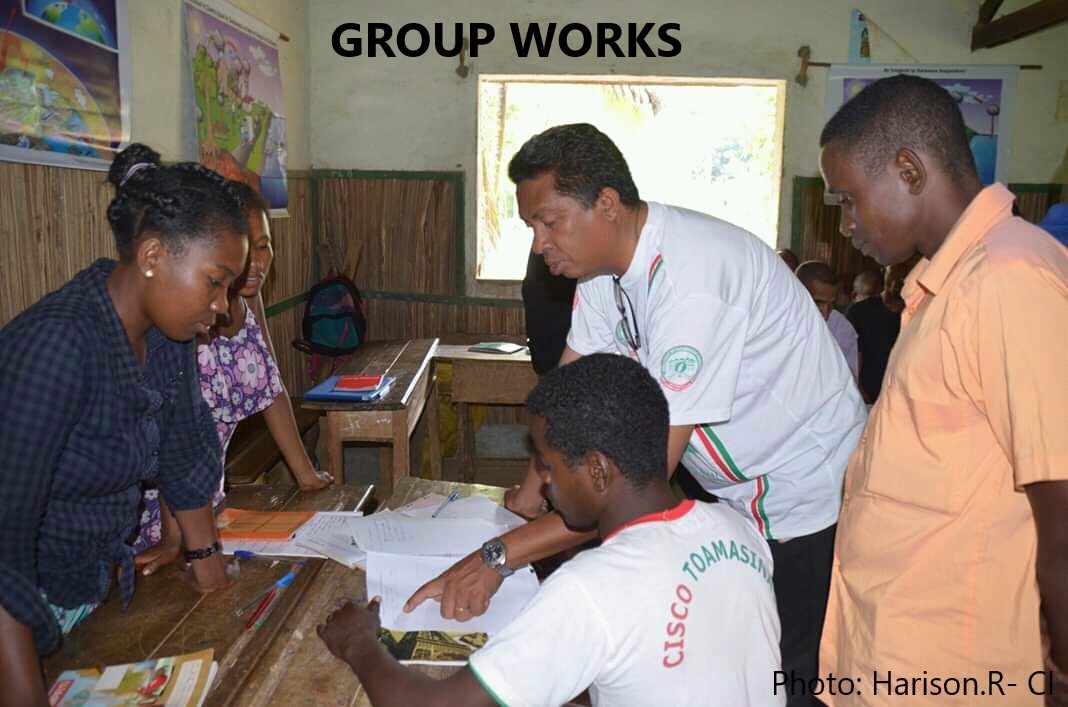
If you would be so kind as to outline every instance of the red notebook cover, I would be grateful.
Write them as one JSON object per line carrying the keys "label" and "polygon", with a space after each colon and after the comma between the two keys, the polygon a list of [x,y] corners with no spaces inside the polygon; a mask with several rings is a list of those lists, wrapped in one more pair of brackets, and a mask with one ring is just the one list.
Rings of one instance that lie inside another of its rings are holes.
{"label": "red notebook cover", "polygon": [[380,385],[382,381],[382,376],[378,375],[342,375],[335,384],[333,389],[341,391],[372,391],[377,389]]}

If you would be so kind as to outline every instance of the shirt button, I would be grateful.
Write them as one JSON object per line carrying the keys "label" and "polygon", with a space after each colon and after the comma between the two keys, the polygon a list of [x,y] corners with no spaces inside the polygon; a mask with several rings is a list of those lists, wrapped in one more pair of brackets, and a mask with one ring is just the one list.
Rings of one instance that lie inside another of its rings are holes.
{"label": "shirt button", "polygon": [[158,457],[158,449],[154,449],[152,452],[152,456],[157,457]]}

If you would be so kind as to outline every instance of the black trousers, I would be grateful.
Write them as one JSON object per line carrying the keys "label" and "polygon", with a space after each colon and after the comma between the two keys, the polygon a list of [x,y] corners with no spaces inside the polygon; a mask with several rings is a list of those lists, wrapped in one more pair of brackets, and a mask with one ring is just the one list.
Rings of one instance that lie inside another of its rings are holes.
{"label": "black trousers", "polygon": [[[803,680],[805,685],[818,676],[819,645],[828,598],[836,525],[811,535],[795,538],[785,542],[769,541],[774,564],[773,582],[781,625],[781,649],[782,669],[790,685],[792,676]],[[806,694],[808,689],[788,693],[787,707],[814,707],[821,704],[816,698]]]}

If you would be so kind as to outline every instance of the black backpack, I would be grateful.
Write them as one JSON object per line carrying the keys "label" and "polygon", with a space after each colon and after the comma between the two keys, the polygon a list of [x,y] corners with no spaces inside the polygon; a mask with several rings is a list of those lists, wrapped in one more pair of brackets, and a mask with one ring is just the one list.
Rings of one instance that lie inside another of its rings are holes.
{"label": "black backpack", "polygon": [[316,355],[339,357],[351,354],[364,342],[366,333],[366,318],[363,301],[357,286],[345,275],[330,275],[309,289],[302,321],[302,339],[294,339],[293,344],[296,349],[313,356],[312,369],[317,368]]}

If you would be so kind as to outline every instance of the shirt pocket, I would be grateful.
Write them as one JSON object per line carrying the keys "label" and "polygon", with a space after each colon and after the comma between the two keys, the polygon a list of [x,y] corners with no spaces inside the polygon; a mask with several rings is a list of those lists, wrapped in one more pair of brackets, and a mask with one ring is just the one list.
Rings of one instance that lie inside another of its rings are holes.
{"label": "shirt pocket", "polygon": [[960,395],[951,381],[947,383],[945,375],[953,373],[941,365],[937,351],[917,351],[911,346],[912,351],[895,351],[896,365],[888,372],[876,411],[869,423],[868,443],[863,450],[865,467],[869,470],[863,485],[864,492],[899,503],[937,513],[951,515],[959,514],[974,495],[989,464],[990,451],[982,431],[985,421],[976,405],[965,396]]}

